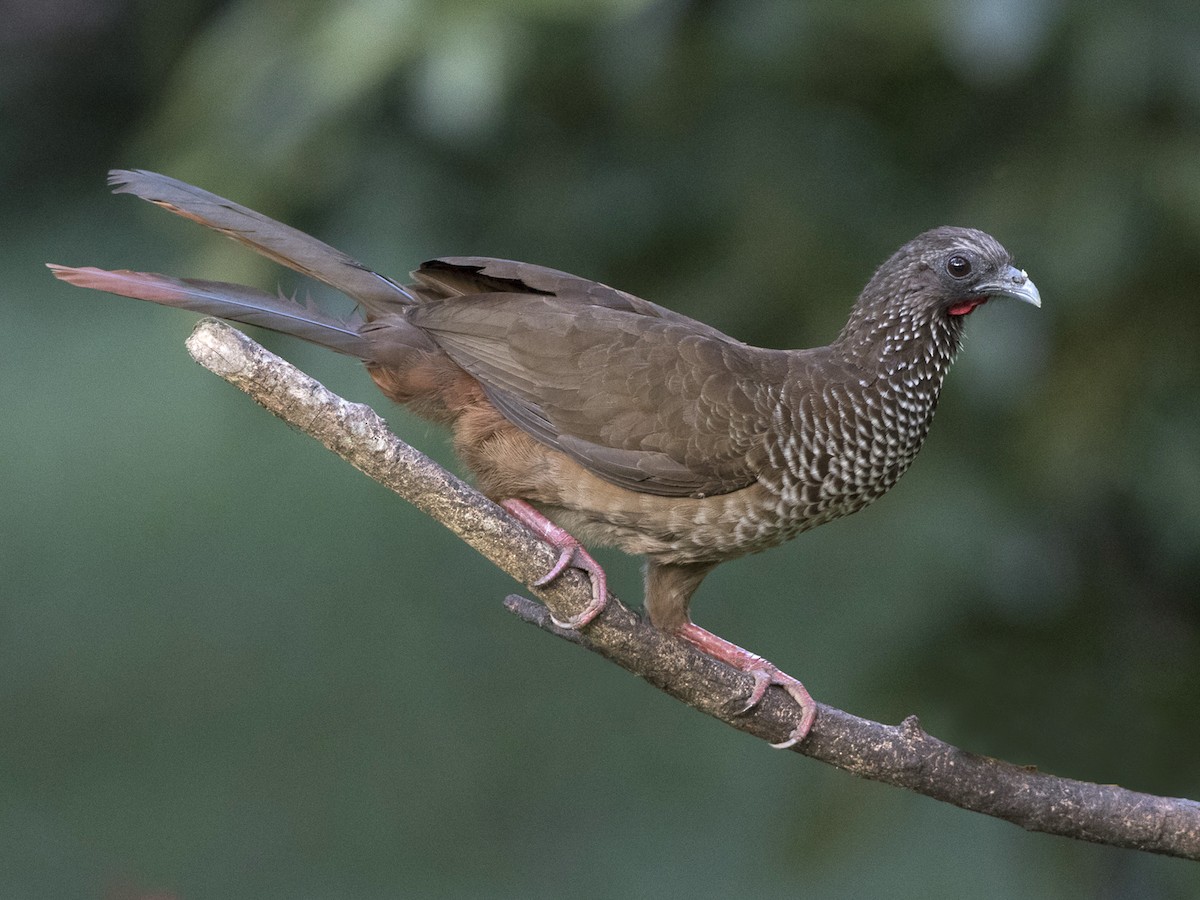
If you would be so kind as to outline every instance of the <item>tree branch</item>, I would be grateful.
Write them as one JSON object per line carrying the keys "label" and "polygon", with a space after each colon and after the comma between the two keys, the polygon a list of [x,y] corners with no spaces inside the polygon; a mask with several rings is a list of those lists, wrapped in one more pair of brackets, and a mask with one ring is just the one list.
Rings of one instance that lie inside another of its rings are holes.
{"label": "tree branch", "polygon": [[[1200,860],[1200,803],[1057,777],[958,749],[924,733],[914,715],[898,726],[882,725],[821,704],[811,736],[794,750],[862,777],[897,785],[958,806],[1008,820],[1027,829],[1116,846]],[[370,407],[346,401],[226,324],[208,318],[200,322],[187,342],[192,358],[254,398],[273,413],[322,443],[360,470],[436,519],[515,579],[529,587],[549,569],[558,555],[491,501],[392,434]],[[590,598],[589,580],[575,569],[548,585],[530,589],[545,606],[515,595],[507,598],[506,607],[527,622],[597,652],[683,702],[738,729],[769,741],[784,741],[795,725],[798,709],[784,690],[769,690],[761,703],[748,713],[739,713],[753,680],[652,627],[614,598],[592,624],[578,632],[562,630],[550,622],[550,611],[561,621],[584,610]]]}

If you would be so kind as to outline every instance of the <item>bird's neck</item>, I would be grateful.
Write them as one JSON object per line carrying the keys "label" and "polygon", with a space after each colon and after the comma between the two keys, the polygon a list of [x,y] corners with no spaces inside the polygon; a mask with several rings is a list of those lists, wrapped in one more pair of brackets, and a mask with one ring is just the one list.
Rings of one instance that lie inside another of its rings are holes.
{"label": "bird's neck", "polygon": [[855,368],[889,382],[917,380],[933,384],[936,392],[954,359],[961,344],[963,316],[949,316],[926,307],[895,302],[882,309],[860,306],[855,309],[842,332],[830,348],[834,355]]}
{"label": "bird's neck", "polygon": [[773,416],[778,425],[768,436],[766,450],[771,466],[758,476],[765,490],[780,499],[783,535],[856,511],[885,493],[907,469],[927,435],[945,374],[959,345],[961,324],[942,315],[933,321],[899,309],[876,318],[858,309],[838,340],[817,352],[807,351],[802,358],[805,376],[784,383]]}
{"label": "bird's neck", "polygon": [[962,317],[952,317],[924,307],[892,303],[877,315],[863,314],[852,318],[837,341],[829,348],[844,370],[857,387],[846,391],[846,401],[833,403],[840,417],[858,419],[865,415],[870,423],[871,440],[875,445],[865,455],[882,459],[880,478],[873,489],[889,487],[907,467],[925,440],[938,403],[942,384],[961,343]]}

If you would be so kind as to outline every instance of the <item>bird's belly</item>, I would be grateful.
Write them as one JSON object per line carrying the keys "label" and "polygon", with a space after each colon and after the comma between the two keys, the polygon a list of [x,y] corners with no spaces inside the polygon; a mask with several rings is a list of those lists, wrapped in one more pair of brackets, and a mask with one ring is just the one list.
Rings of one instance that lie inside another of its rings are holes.
{"label": "bird's belly", "polygon": [[875,498],[869,494],[818,499],[799,503],[779,496],[757,483],[747,488],[726,494],[700,498],[665,497],[621,491],[617,502],[587,503],[585,507],[547,506],[549,515],[583,541],[616,546],[631,554],[652,556],[661,563],[681,564],[721,561],[756,552],[778,544],[807,529],[858,510]]}
{"label": "bird's belly", "polygon": [[726,559],[766,547],[785,539],[777,517],[764,507],[755,486],[732,493],[702,498],[667,497],[623,491],[619,502],[580,508],[561,507],[552,511],[553,517],[583,540],[617,546],[631,554],[654,556],[664,562],[683,563]]}
{"label": "bird's belly", "polygon": [[821,466],[809,465],[807,453],[793,458],[804,466],[777,466],[747,487],[729,493],[699,497],[670,497],[632,491],[603,480],[562,454],[551,451],[540,455],[538,489],[521,493],[491,492],[499,496],[519,495],[538,503],[550,517],[585,543],[615,546],[630,554],[652,556],[658,563],[683,564],[724,561],[775,546],[810,528],[856,512],[887,492],[907,467],[919,447],[919,439],[910,445],[890,443],[879,452],[846,452],[827,444],[829,452]]}
{"label": "bird's belly", "polygon": [[703,498],[668,498],[622,491],[626,503],[607,506],[605,516],[563,510],[563,517],[583,538],[619,546],[628,553],[653,555],[658,561],[679,564],[730,559],[775,546],[807,530],[861,510],[887,492],[909,466],[920,445],[884,454],[875,465],[831,466],[822,480],[785,477],[773,484],[764,479],[742,490]]}

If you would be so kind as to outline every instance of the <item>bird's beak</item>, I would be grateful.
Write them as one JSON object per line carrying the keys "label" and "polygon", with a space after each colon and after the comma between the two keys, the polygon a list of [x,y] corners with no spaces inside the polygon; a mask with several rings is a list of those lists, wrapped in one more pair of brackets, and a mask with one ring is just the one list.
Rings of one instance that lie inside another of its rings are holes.
{"label": "bird's beak", "polygon": [[983,284],[979,286],[977,293],[991,297],[1005,297],[1025,302],[1040,308],[1041,302],[1040,294],[1033,281],[1029,279],[1025,271],[1009,266],[996,281]]}

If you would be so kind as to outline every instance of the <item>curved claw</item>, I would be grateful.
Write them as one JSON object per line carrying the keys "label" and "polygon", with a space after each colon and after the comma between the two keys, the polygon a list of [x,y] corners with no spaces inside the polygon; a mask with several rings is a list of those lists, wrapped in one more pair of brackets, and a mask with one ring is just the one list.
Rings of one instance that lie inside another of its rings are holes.
{"label": "curved claw", "polygon": [[800,682],[783,673],[779,673],[795,684],[782,683],[778,681],[773,682],[785,688],[801,708],[801,718],[791,736],[783,742],[773,743],[769,745],[776,749],[787,749],[803,741],[808,735],[815,720],[817,712],[816,704],[809,693]]}
{"label": "curved claw", "polygon": [[754,677],[754,685],[744,706],[738,711],[738,715],[745,714],[758,705],[772,681],[767,671],[762,669],[757,669],[746,672]]}
{"label": "curved claw", "polygon": [[549,583],[559,576],[568,567],[580,569],[588,575],[591,582],[593,599],[583,612],[564,621],[558,619],[551,614],[551,620],[557,627],[575,630],[586,626],[603,610],[607,601],[606,575],[599,564],[576,542],[574,547],[563,547],[558,559],[550,571],[535,582],[534,586],[541,586]]}
{"label": "curved claw", "polygon": [[532,531],[560,551],[558,558],[546,574],[533,582],[534,586],[544,586],[560,576],[567,567],[581,569],[589,578],[592,588],[592,600],[583,612],[564,621],[551,615],[551,621],[558,627],[571,630],[577,630],[589,624],[604,608],[607,602],[606,575],[601,567],[573,535],[550,520],[526,501],[514,498],[502,501],[500,505]]}
{"label": "curved claw", "polygon": [[774,684],[784,688],[800,707],[800,720],[788,739],[770,746],[780,749],[792,747],[806,738],[816,718],[817,708],[814,700],[800,681],[783,672],[770,662],[714,634],[691,622],[687,622],[676,632],[678,636],[708,655],[752,676],[755,683],[745,704],[738,714],[744,714],[759,704],[770,685]]}
{"label": "curved claw", "polygon": [[570,566],[575,557],[574,548],[568,547],[562,547],[558,558],[550,570],[540,578],[533,582],[534,586],[539,587],[548,584],[561,575],[564,570]]}
{"label": "curved claw", "polygon": [[817,710],[815,702],[803,684],[798,680],[767,662],[769,668],[757,669],[750,672],[755,678],[755,685],[744,713],[754,707],[761,699],[768,685],[775,684],[784,688],[800,707],[801,715],[799,722],[788,739],[782,742],[770,744],[775,749],[787,749],[803,741],[808,734],[815,720]]}

